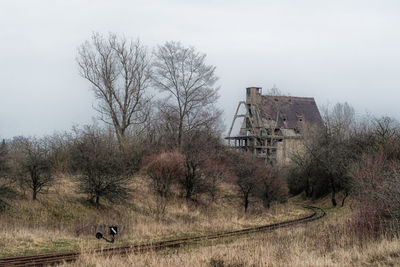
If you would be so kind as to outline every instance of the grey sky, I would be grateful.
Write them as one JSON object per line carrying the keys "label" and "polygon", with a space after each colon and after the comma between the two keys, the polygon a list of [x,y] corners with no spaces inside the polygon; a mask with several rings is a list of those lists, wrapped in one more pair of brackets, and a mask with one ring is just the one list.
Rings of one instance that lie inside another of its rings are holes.
{"label": "grey sky", "polygon": [[220,78],[220,105],[224,110],[225,125],[229,125],[238,101],[244,98],[244,88],[250,86],[261,86],[265,90],[275,85],[292,96],[314,96],[319,105],[329,102],[347,101],[361,113],[368,111],[375,115],[389,115],[399,119],[400,79],[400,1],[305,0],[301,1],[236,1],[210,0],[206,1],[152,0],[143,1],[55,0],[0,0],[0,137],[11,137],[17,135],[41,135],[70,129],[73,124],[91,123],[96,114],[92,107],[94,100],[88,83],[79,76],[75,60],[77,47],[95,31],[103,33],[116,32],[130,38],[140,38],[143,43],[151,47],[169,40],[181,41],[184,45],[191,45],[208,55],[207,62],[217,66],[217,74]]}

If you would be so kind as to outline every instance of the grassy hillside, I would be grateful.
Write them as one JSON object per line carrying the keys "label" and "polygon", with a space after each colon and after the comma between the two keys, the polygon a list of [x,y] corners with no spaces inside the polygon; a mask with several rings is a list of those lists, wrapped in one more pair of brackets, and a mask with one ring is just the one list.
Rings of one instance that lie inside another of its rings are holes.
{"label": "grassy hillside", "polygon": [[[147,182],[142,176],[135,177],[131,185],[133,192],[132,198],[124,205],[101,202],[101,208],[97,209],[88,202],[85,195],[77,194],[77,185],[73,178],[60,175],[55,186],[47,193],[39,196],[37,201],[31,201],[27,192],[26,197],[12,201],[10,207],[4,212],[0,214],[0,257],[15,255],[23,255],[59,251],[83,250],[103,247],[146,242],[154,240],[167,239],[248,227],[256,225],[261,225],[299,217],[309,212],[294,204],[277,205],[268,210],[262,209],[260,203],[251,207],[248,213],[244,214],[242,206],[239,199],[235,197],[236,190],[232,185],[225,183],[221,185],[222,189],[217,200],[213,203],[205,197],[196,203],[188,203],[180,198],[172,199],[168,206],[166,216],[161,220],[156,220],[154,198],[148,189]],[[110,225],[119,225],[119,234],[114,245],[94,238],[94,234],[99,230],[106,234]]]}
{"label": "grassy hillside", "polygon": [[[262,209],[260,203],[253,205],[247,214],[244,213],[239,199],[235,197],[235,188],[227,182],[223,184],[218,200],[214,203],[205,197],[197,203],[188,203],[181,198],[171,199],[164,219],[157,221],[154,212],[155,205],[153,195],[149,192],[146,179],[139,176],[134,179],[131,186],[134,191],[133,196],[127,204],[119,205],[103,202],[100,209],[93,207],[87,200],[85,195],[77,194],[76,184],[71,177],[59,176],[56,184],[46,195],[40,195],[38,201],[31,202],[28,196],[12,201],[10,208],[0,214],[0,256],[23,255],[59,251],[81,250],[146,242],[242,228],[296,218],[306,215],[309,211],[302,209],[299,204],[313,204],[324,208],[329,215],[321,220],[292,228],[280,229],[270,233],[253,234],[239,238],[231,238],[188,246],[178,250],[173,249],[154,253],[147,253],[122,257],[103,258],[98,256],[84,255],[76,262],[64,266],[249,266],[396,266],[400,264],[400,240],[395,237],[365,238],[354,233],[349,226],[352,218],[351,197],[344,207],[331,208],[329,196],[314,203],[302,200],[300,196],[292,198],[285,204],[276,205],[268,210]],[[120,231],[115,244],[110,244],[94,238],[94,232],[101,231],[107,233],[109,225],[118,225]]]}
{"label": "grassy hillside", "polygon": [[[209,266],[213,267],[230,266],[400,266],[400,240],[395,237],[383,237],[375,239],[371,239],[355,235],[348,226],[351,221],[352,212],[349,206],[334,208],[329,208],[327,216],[321,220],[291,228],[279,229],[270,233],[253,234],[239,239],[218,241],[211,244],[205,244],[188,247],[178,250],[173,250],[122,257],[101,258],[88,255],[82,256],[79,261],[64,266],[194,266]],[[328,197],[313,205],[323,206],[330,202]],[[300,198],[295,198],[290,201],[299,202]]]}

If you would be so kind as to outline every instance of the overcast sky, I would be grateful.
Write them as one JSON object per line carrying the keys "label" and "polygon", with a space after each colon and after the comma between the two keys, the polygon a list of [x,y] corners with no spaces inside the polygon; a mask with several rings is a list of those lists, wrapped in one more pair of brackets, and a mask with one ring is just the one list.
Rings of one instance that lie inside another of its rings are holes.
{"label": "overcast sky", "polygon": [[180,41],[185,45],[190,45],[207,54],[207,63],[216,65],[219,78],[220,94],[219,104],[224,111],[225,125],[230,125],[238,101],[245,98],[245,88],[251,86],[263,87],[265,91],[275,85],[286,93],[295,96],[313,96],[319,105],[346,101],[355,107],[358,113],[368,112],[377,116],[388,115],[399,119],[400,81],[400,1],[340,0],[264,1],[204,0],[164,0],[128,0],[101,1],[97,0],[0,0],[0,137],[7,138],[18,135],[42,135],[71,129],[74,124],[81,125],[91,123],[96,114],[92,107],[94,100],[89,83],[79,76],[76,61],[77,47],[91,36],[92,31],[103,33],[114,32],[130,38],[140,38],[142,42],[151,48],[170,40]]}

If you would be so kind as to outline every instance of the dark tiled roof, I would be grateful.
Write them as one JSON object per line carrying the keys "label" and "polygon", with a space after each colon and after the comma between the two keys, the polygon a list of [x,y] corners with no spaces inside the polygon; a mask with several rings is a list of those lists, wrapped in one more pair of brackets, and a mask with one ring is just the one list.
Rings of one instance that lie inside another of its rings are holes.
{"label": "dark tiled roof", "polygon": [[313,97],[302,97],[280,96],[275,96],[264,95],[262,98],[262,103],[260,108],[261,114],[260,114],[264,119],[269,117],[276,121],[277,111],[279,111],[278,126],[279,128],[294,129],[301,129],[301,128],[305,121],[306,123],[323,124],[322,119],[315,101]]}

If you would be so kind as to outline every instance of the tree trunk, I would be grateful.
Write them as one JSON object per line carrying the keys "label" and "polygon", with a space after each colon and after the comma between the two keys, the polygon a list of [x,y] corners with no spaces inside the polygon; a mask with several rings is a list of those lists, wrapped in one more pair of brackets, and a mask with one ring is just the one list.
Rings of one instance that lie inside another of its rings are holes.
{"label": "tree trunk", "polygon": [[343,208],[345,201],[345,200],[349,195],[348,191],[347,193],[346,191],[345,194],[342,200],[341,208],[342,206]]}
{"label": "tree trunk", "polygon": [[311,183],[309,178],[307,178],[306,181],[306,187],[305,194],[306,192],[306,197],[309,198],[313,197],[313,188],[312,183]]}
{"label": "tree trunk", "polygon": [[337,206],[336,197],[335,199],[336,195],[336,190],[334,182],[334,179],[332,178],[330,179],[332,192],[331,197],[332,204],[335,208]]}
{"label": "tree trunk", "polygon": [[37,198],[37,191],[35,190],[33,190],[32,200],[36,200]]}
{"label": "tree trunk", "polygon": [[185,183],[186,195],[186,199],[188,200],[192,200],[193,193],[194,189],[194,184],[196,168],[194,165],[189,162],[186,162],[186,170],[187,168],[185,180],[186,184]]}
{"label": "tree trunk", "polygon": [[190,189],[188,187],[186,190],[186,200],[188,201],[192,199],[192,194]]}
{"label": "tree trunk", "polygon": [[247,193],[244,197],[244,201],[245,213],[247,213],[248,206],[249,204],[248,195]]}
{"label": "tree trunk", "polygon": [[271,202],[269,198],[268,193],[265,193],[264,198],[264,207],[268,209],[270,208],[270,204]]}
{"label": "tree trunk", "polygon": [[338,205],[337,204],[335,197],[335,191],[332,191],[332,196],[331,194],[332,198],[331,197],[332,204],[334,207]]}
{"label": "tree trunk", "polygon": [[120,152],[124,152],[125,150],[125,131],[122,129],[115,126],[116,130],[116,134],[119,147],[120,151]]}
{"label": "tree trunk", "polygon": [[271,202],[269,200],[265,200],[264,207],[267,207],[265,208],[269,209],[271,205],[270,206]]}
{"label": "tree trunk", "polygon": [[183,124],[182,120],[184,119],[181,119],[179,123],[178,132],[178,147],[181,148],[182,148],[182,138]]}
{"label": "tree trunk", "polygon": [[96,202],[95,200],[96,206],[97,207],[99,207],[99,196],[96,196]]}

